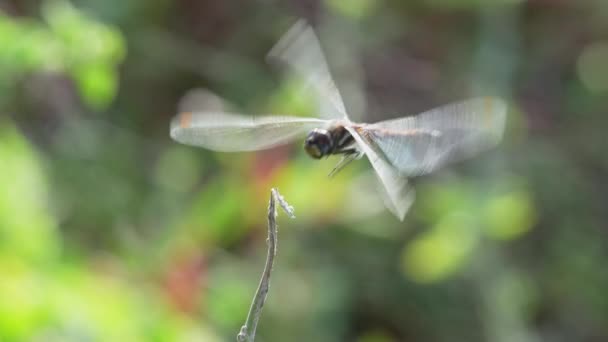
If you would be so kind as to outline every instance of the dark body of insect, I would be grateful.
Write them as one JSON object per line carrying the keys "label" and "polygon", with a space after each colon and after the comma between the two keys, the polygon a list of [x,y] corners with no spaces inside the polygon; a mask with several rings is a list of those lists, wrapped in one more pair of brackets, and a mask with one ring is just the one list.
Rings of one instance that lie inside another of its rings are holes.
{"label": "dark body of insect", "polygon": [[355,140],[349,132],[342,125],[338,125],[328,129],[317,128],[310,131],[305,140],[304,147],[308,155],[315,159],[320,159],[327,156],[341,154],[346,156],[360,153],[356,146]]}

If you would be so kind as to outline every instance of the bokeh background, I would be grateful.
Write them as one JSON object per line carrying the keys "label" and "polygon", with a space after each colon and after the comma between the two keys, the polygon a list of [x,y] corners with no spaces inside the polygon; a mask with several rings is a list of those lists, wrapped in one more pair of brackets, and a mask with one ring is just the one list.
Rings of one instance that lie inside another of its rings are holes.
{"label": "bokeh background", "polygon": [[[369,342],[410,341],[608,341],[608,135],[608,3],[604,0],[417,0],[196,1],[192,0],[67,1],[2,0],[0,12],[0,341],[232,341],[243,323],[263,265],[266,249],[266,209],[271,187],[277,187],[297,211],[294,221],[279,213],[279,248],[270,293],[258,330],[258,341],[346,341]],[[212,95],[238,112],[310,115],[315,106],[299,92],[299,81],[265,62],[266,53],[297,18],[306,18],[317,30],[331,69],[350,111],[368,122],[413,114],[442,104],[482,94],[498,94],[509,101],[508,127],[502,145],[479,157],[414,180],[418,198],[403,223],[398,221],[379,203],[365,159],[353,164],[332,179],[326,177],[337,160],[313,161],[303,153],[300,142],[260,153],[217,153],[176,144],[168,136],[169,122],[187,93]]]}

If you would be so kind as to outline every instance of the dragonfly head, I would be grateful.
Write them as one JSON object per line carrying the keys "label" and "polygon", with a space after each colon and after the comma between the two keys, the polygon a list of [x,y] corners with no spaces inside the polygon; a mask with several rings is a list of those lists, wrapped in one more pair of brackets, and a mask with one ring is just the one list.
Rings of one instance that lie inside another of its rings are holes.
{"label": "dragonfly head", "polygon": [[305,140],[304,145],[305,150],[311,157],[315,159],[319,159],[330,154],[333,149],[333,140],[330,132],[324,129],[313,129],[307,136]]}

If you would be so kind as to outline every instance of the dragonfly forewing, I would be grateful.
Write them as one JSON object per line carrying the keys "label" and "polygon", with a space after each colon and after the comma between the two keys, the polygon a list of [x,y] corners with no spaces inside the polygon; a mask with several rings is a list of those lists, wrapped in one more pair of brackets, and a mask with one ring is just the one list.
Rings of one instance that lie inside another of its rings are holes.
{"label": "dragonfly forewing", "polygon": [[265,149],[290,142],[305,134],[310,130],[317,127],[328,125],[330,121],[312,118],[285,116],[247,116],[238,114],[218,112],[184,112],[176,116],[171,122],[170,135],[174,140],[188,145],[199,146],[218,151],[230,152],[237,151],[252,151]]}

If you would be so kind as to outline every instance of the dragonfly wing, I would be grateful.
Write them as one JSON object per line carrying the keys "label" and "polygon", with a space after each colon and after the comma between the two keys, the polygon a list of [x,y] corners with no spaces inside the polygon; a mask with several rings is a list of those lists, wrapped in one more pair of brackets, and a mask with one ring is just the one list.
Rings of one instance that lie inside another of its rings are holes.
{"label": "dragonfly wing", "polygon": [[312,118],[281,116],[250,116],[221,112],[183,112],[174,117],[171,123],[170,134],[173,139],[184,144],[199,146],[218,151],[230,152],[237,151],[251,151],[264,149],[283,144],[293,140],[314,128],[326,125],[328,121]]}
{"label": "dragonfly wing", "polygon": [[396,168],[405,175],[412,176],[429,173],[446,164],[465,159],[494,146],[501,140],[505,123],[506,105],[501,99],[490,97],[473,99],[440,107],[415,116],[385,121],[370,125],[363,126],[362,130],[380,149],[388,161]]}
{"label": "dragonfly wing", "polygon": [[317,103],[320,117],[331,119],[343,119],[348,118],[344,104],[341,95],[332,78],[318,39],[313,30],[304,20],[299,20],[281,38],[268,54],[269,61],[277,61],[285,64],[292,68],[298,76],[304,79],[306,88],[311,90]]}
{"label": "dragonfly wing", "polygon": [[414,200],[415,196],[413,188],[409,186],[407,178],[400,174],[398,170],[393,167],[390,163],[381,156],[382,152],[367,138],[359,134],[355,128],[345,126],[357,142],[360,148],[367,156],[375,170],[381,184],[382,192],[385,196],[385,205],[398,219],[403,220],[406,214]]}

